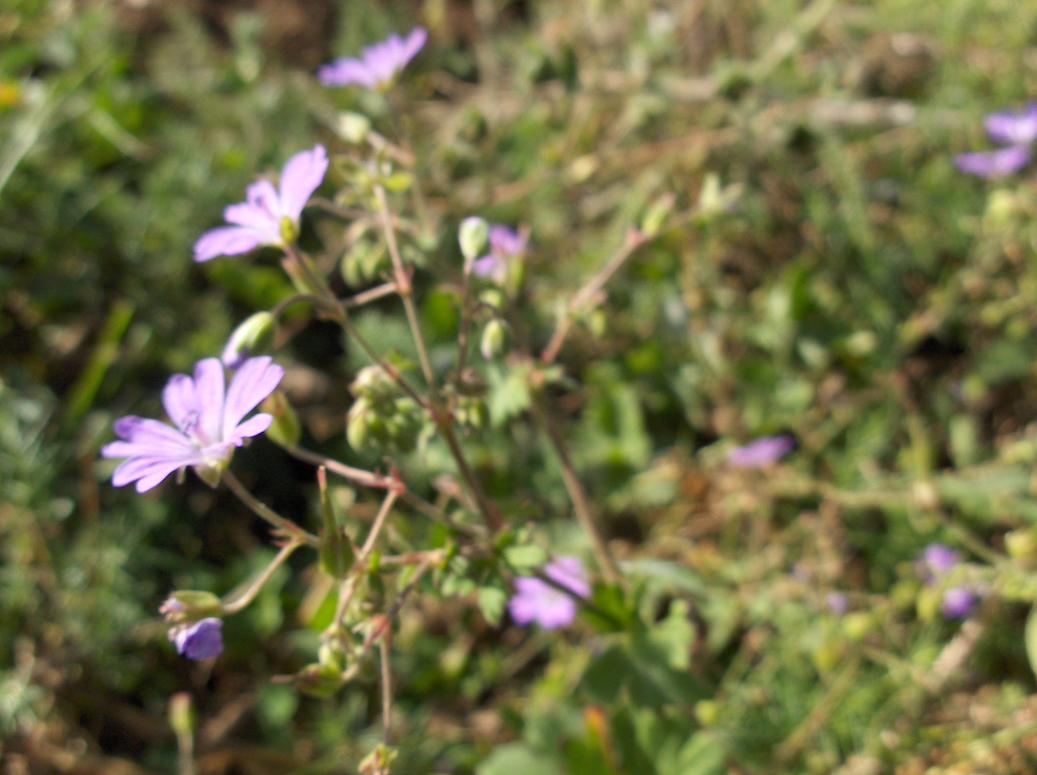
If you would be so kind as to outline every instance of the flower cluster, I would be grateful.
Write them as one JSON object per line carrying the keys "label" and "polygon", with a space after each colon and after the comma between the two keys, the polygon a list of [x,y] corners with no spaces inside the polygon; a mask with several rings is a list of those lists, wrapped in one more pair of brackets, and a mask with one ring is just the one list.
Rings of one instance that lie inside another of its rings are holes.
{"label": "flower cluster", "polygon": [[490,279],[499,284],[504,283],[507,277],[510,263],[523,257],[528,247],[528,232],[514,229],[504,225],[496,224],[490,226],[488,235],[490,252],[475,261],[472,268],[475,275],[482,278]]}
{"label": "flower cluster", "polygon": [[[943,544],[935,543],[926,547],[920,560],[921,572],[924,581],[930,585],[935,585],[949,572],[961,562],[961,556],[957,551]],[[941,611],[946,619],[963,619],[971,615],[979,601],[979,597],[974,590],[966,586],[957,586],[945,590],[942,598]]]}
{"label": "flower cluster", "polygon": [[991,151],[966,153],[958,155],[955,160],[956,167],[963,172],[985,178],[995,178],[1004,177],[1020,171],[1030,163],[1032,156],[1030,147],[1037,138],[1037,104],[1031,104],[1019,112],[1001,112],[988,115],[983,123],[991,141],[1006,147]]}

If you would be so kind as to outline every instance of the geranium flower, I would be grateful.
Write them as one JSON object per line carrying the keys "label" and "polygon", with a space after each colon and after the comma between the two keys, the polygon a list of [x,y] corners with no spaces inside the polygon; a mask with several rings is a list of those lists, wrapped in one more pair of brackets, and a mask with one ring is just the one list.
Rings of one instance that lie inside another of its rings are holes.
{"label": "geranium flower", "polygon": [[994,151],[965,153],[957,156],[954,161],[958,169],[964,172],[986,178],[997,178],[1014,174],[1028,165],[1032,157],[1030,146],[1037,138],[1037,104],[1032,104],[1020,111],[1010,111],[991,114],[986,117],[984,125],[988,135],[993,142],[1008,146]]}
{"label": "geranium flower", "polygon": [[242,446],[245,440],[263,433],[272,424],[273,416],[261,412],[245,421],[246,416],[277,387],[285,371],[268,357],[256,357],[246,361],[236,373],[225,392],[224,367],[216,357],[203,360],[196,365],[193,377],[181,374],[172,376],[163,391],[163,404],[175,427],[154,419],[129,416],[117,420],[113,427],[120,440],[107,445],[100,451],[104,458],[127,458],[114,470],[111,483],[118,488],[136,482],[136,491],[145,492],[155,487],[175,471],[181,471],[189,466],[208,484],[215,486],[223,470],[229,463],[235,448]]}
{"label": "geranium flower", "polygon": [[260,180],[248,187],[245,202],[228,206],[224,211],[224,218],[230,225],[209,230],[198,239],[194,247],[194,261],[203,262],[221,256],[240,255],[261,246],[281,247],[294,242],[298,235],[301,214],[310,197],[322,182],[328,167],[328,157],[324,146],[318,145],[311,150],[300,152],[291,157],[283,168],[278,189],[268,180]]}
{"label": "geranium flower", "polygon": [[174,643],[180,655],[193,660],[200,660],[218,656],[223,651],[222,628],[222,621],[217,618],[206,618],[193,623],[181,625],[171,629],[169,633],[170,640]]}
{"label": "geranium flower", "polygon": [[744,468],[759,468],[772,464],[796,449],[796,441],[790,434],[779,435],[761,438],[746,445],[734,448],[728,453],[728,462],[735,467]]}
{"label": "geranium flower", "polygon": [[[939,583],[940,578],[945,575],[961,562],[961,556],[959,552],[943,544],[935,543],[926,547],[919,564],[921,574],[925,583],[931,586]],[[981,597],[969,586],[958,586],[944,590],[940,609],[946,619],[965,619],[972,614]]]}
{"label": "geranium flower", "polygon": [[[568,626],[573,622],[578,611],[577,602],[570,596],[537,577],[520,577],[515,580],[515,594],[509,602],[509,612],[513,620],[522,627],[534,622],[544,629],[551,630]],[[545,575],[580,598],[588,598],[590,590],[582,563],[575,557],[560,557],[544,566]]]}
{"label": "geranium flower", "polygon": [[318,78],[324,86],[334,87],[356,85],[371,89],[383,90],[391,86],[399,72],[416,56],[426,43],[428,34],[424,28],[418,26],[408,34],[406,38],[402,38],[397,34],[392,34],[385,40],[365,48],[359,58],[341,58],[323,66],[318,71]]}
{"label": "geranium flower", "polygon": [[496,282],[503,283],[507,276],[507,271],[509,262],[524,255],[528,246],[528,232],[516,230],[504,225],[497,224],[490,227],[489,234],[490,253],[476,260],[472,267],[474,274],[480,277],[492,279]]}

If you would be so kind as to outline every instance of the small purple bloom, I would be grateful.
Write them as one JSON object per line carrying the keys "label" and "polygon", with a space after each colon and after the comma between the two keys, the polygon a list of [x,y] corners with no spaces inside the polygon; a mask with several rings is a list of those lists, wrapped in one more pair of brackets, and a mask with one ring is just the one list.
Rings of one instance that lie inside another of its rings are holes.
{"label": "small purple bloom", "polygon": [[996,143],[1004,145],[1023,145],[1033,142],[1037,137],[1037,103],[1033,103],[1020,111],[1009,111],[990,114],[985,118],[984,125],[991,140]]}
{"label": "small purple bloom", "polygon": [[218,257],[244,254],[260,246],[283,246],[294,241],[298,234],[301,214],[310,197],[322,182],[329,163],[324,146],[318,145],[312,149],[298,153],[291,157],[283,168],[278,189],[268,180],[260,180],[248,187],[245,202],[228,206],[224,211],[224,218],[230,225],[209,230],[198,239],[194,247],[194,261],[203,262]]}
{"label": "small purple bloom", "polygon": [[960,552],[937,542],[926,547],[923,554],[923,575],[930,581],[938,578],[954,568],[961,560]]}
{"label": "small purple bloom", "polygon": [[521,258],[526,252],[528,245],[528,230],[517,230],[504,225],[492,225],[489,232],[490,253],[476,260],[473,265],[473,272],[479,277],[492,279],[496,282],[501,283],[506,279],[508,264],[511,260]]}
{"label": "small purple bloom", "polygon": [[826,604],[829,610],[834,614],[838,616],[844,615],[849,609],[849,599],[845,594],[838,592],[832,592],[827,595],[826,600]]}
{"label": "small purple bloom", "polygon": [[225,390],[224,367],[216,357],[203,360],[196,365],[193,377],[182,374],[172,376],[163,391],[163,405],[176,428],[158,420],[129,416],[115,421],[114,428],[120,440],[102,447],[101,456],[107,458],[127,458],[113,471],[112,484],[118,488],[136,481],[137,492],[151,490],[174,472],[191,466],[203,480],[214,486],[233,454],[234,447],[241,447],[245,439],[262,434],[274,420],[270,414],[260,413],[245,421],[246,416],[277,387],[285,371],[268,357],[256,357],[246,361],[234,375],[229,387]]}
{"label": "small purple bloom", "polygon": [[385,40],[365,48],[359,58],[341,58],[318,69],[318,79],[326,86],[333,87],[355,85],[371,89],[384,89],[390,86],[400,71],[416,56],[426,43],[428,34],[424,28],[418,26],[408,34],[406,38],[402,38],[397,34],[392,34]]}
{"label": "small purple bloom", "polygon": [[790,434],[779,435],[761,438],[746,445],[732,449],[728,455],[728,462],[735,467],[744,468],[759,468],[772,464],[793,451],[796,447],[796,441]]}
{"label": "small purple bloom", "polygon": [[[573,622],[578,612],[577,603],[572,597],[536,577],[520,577],[515,580],[515,593],[508,605],[510,616],[519,626],[526,626],[534,622],[547,631],[568,626]],[[588,598],[590,591],[583,566],[578,557],[558,557],[544,567],[545,575],[553,581],[569,590],[578,598]]]}
{"label": "small purple bloom", "polygon": [[945,590],[941,606],[941,611],[946,619],[964,619],[971,615],[980,599],[969,587],[960,586]]}
{"label": "small purple bloom", "polygon": [[959,154],[955,159],[955,164],[960,171],[989,179],[1004,177],[1016,173],[1028,165],[1031,159],[1031,152],[1027,146],[1019,145],[988,152],[976,152]]}
{"label": "small purple bloom", "polygon": [[175,627],[169,631],[169,637],[174,643],[180,655],[193,660],[200,660],[218,656],[223,651],[222,628],[222,621],[217,618],[206,618],[196,622]]}

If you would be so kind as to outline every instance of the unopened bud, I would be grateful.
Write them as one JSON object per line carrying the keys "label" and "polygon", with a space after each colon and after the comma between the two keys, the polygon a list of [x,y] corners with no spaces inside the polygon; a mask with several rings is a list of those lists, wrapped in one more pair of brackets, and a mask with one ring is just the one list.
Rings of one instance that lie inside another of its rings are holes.
{"label": "unopened bud", "polygon": [[396,384],[381,366],[367,366],[360,370],[350,386],[351,392],[359,398],[373,403],[383,401],[395,397],[398,392]]}
{"label": "unopened bud", "polygon": [[323,524],[318,552],[322,569],[331,576],[338,579],[344,578],[355,562],[355,552],[351,541],[340,525],[328,491],[325,468],[321,467],[318,471],[318,479],[322,520]]}
{"label": "unopened bud", "polygon": [[301,426],[297,415],[285,395],[280,391],[275,391],[262,404],[262,410],[272,415],[274,419],[267,431],[266,436],[280,446],[287,448],[292,448],[298,445],[301,437]]}
{"label": "unopened bud", "polygon": [[261,311],[250,316],[237,326],[229,338],[221,356],[224,365],[232,369],[237,369],[250,357],[264,351],[271,343],[276,327],[276,320],[272,314],[267,311]]}
{"label": "unopened bud", "polygon": [[489,233],[489,227],[486,221],[480,217],[472,216],[462,220],[458,234],[460,248],[465,259],[466,271],[486,247]]}
{"label": "unopened bud", "polygon": [[501,320],[494,318],[487,323],[483,330],[480,343],[480,351],[484,359],[491,360],[503,354],[507,346],[508,338],[507,325]]}
{"label": "unopened bud", "polygon": [[222,612],[222,604],[219,598],[211,592],[200,590],[177,590],[170,594],[160,607],[159,611],[168,622],[175,623],[193,622],[210,617],[219,616]]}
{"label": "unopened bud", "polygon": [[320,698],[327,698],[332,696],[344,686],[345,682],[340,670],[331,665],[311,664],[306,666],[295,675],[295,683],[299,690],[308,695]]}

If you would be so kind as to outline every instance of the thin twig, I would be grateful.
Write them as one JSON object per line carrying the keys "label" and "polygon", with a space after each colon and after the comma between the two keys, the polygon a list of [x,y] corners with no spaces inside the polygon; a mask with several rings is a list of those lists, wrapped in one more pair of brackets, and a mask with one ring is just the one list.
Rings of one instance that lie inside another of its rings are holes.
{"label": "thin twig", "polygon": [[534,402],[534,414],[539,424],[546,434],[558,458],[564,484],[572,502],[575,514],[583,529],[591,540],[592,549],[606,579],[611,583],[618,583],[622,577],[592,510],[589,499],[576,472],[563,439],[552,419],[548,417],[543,407]]}
{"label": "thin twig", "polygon": [[382,710],[383,720],[383,738],[385,743],[389,745],[390,739],[393,693],[392,695],[392,677],[390,657],[391,626],[379,641],[380,661]]}
{"label": "thin twig", "polygon": [[303,543],[314,546],[319,543],[319,538],[305,530],[293,521],[283,517],[254,497],[240,480],[228,469],[223,472],[222,479],[236,496],[258,516],[269,523],[278,531]]}
{"label": "thin twig", "polygon": [[232,601],[221,604],[224,614],[234,614],[239,612],[250,604],[280,566],[303,544],[298,541],[291,541],[282,547],[280,551],[267,567],[263,570],[242,594]]}
{"label": "thin twig", "polygon": [[370,530],[358,555],[352,572],[343,580],[340,588],[339,599],[334,618],[332,628],[334,632],[340,631],[348,607],[356,590],[358,576],[366,566],[367,561],[386,522],[387,517],[400,493],[395,490],[390,490],[383,501]]}
{"label": "thin twig", "polygon": [[400,479],[353,467],[326,456],[298,446],[286,447],[287,452],[296,458],[315,465],[323,466],[336,475],[364,486],[381,489],[401,489],[405,486]]}

